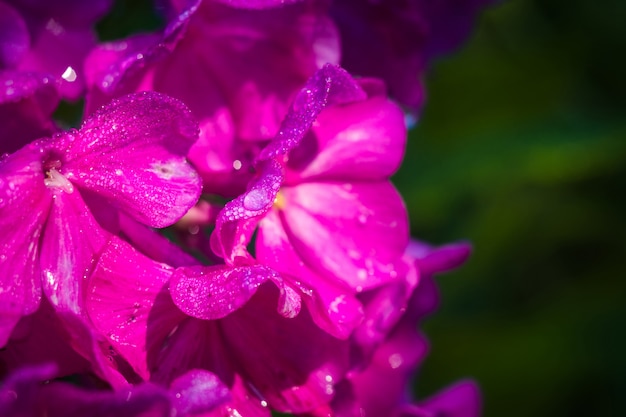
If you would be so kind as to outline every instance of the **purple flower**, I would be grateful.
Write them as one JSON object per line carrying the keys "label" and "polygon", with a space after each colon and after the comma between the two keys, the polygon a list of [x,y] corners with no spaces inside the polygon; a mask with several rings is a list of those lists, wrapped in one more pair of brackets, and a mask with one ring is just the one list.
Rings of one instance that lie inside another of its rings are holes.
{"label": "purple flower", "polygon": [[196,137],[197,128],[188,111],[180,102],[156,93],[144,93],[126,97],[110,104],[85,121],[80,130],[67,132],[36,141],[0,161],[0,324],[0,346],[5,344],[14,325],[23,315],[34,313],[38,308],[42,291],[56,309],[82,315],[83,279],[88,276],[94,261],[110,236],[94,219],[85,199],[98,206],[95,211],[120,211],[138,221],[153,227],[168,226],[180,218],[197,200],[201,185],[197,175],[183,158]]}
{"label": "purple flower", "polygon": [[47,364],[36,367],[25,367],[12,374],[0,387],[0,414],[5,417],[37,417],[45,415],[51,417],[79,417],[90,416],[113,417],[163,417],[195,415],[213,410],[231,399],[227,389],[215,376],[208,372],[196,370],[187,373],[174,381],[169,391],[152,384],[141,384],[137,386],[126,386],[115,391],[101,390],[85,390],[66,383],[50,381],[56,373],[54,366]]}
{"label": "purple flower", "polygon": [[305,298],[314,320],[325,330],[339,337],[346,338],[362,318],[361,306],[354,294],[394,281],[403,282],[407,276],[402,258],[408,239],[408,222],[403,202],[388,179],[398,166],[403,155],[406,132],[402,111],[384,97],[374,94],[370,97],[347,73],[337,67],[326,66],[313,76],[301,90],[275,139],[260,153],[256,166],[258,170],[257,177],[249,184],[247,192],[228,203],[218,218],[212,242],[215,253],[223,257],[228,264],[247,255],[246,245],[258,222],[256,253],[258,261],[280,272],[287,283],[312,296]]}
{"label": "purple flower", "polygon": [[182,8],[172,7],[174,16],[162,34],[135,36],[122,41],[103,45],[92,53],[89,59],[89,77],[90,91],[87,102],[88,111],[114,97],[129,92],[143,90],[160,91],[180,99],[188,105],[200,123],[200,139],[190,151],[189,157],[203,177],[205,191],[231,197],[243,192],[251,176],[252,161],[263,145],[275,135],[291,101],[305,80],[325,63],[338,61],[338,46],[335,28],[326,16],[303,4],[269,10],[248,11],[224,6],[214,1],[192,1]]}
{"label": "purple flower", "polygon": [[42,76],[54,77],[59,80],[59,89],[64,98],[78,99],[85,85],[83,61],[88,52],[97,43],[93,26],[97,20],[107,12],[112,4],[112,0],[100,0],[85,2],[78,0],[66,0],[51,2],[43,0],[2,0],[0,4],[0,54],[0,70],[5,69],[38,73]]}
{"label": "purple flower", "polygon": [[[439,248],[434,248],[420,242],[412,242],[407,251],[407,256],[413,260],[421,275],[420,282],[408,303],[408,309],[389,333],[386,338],[375,350],[367,367],[361,371],[351,373],[342,384],[340,393],[334,398],[333,407],[337,416],[402,416],[425,417],[441,416],[450,417],[477,417],[480,413],[480,396],[476,385],[469,381],[462,382],[430,399],[415,402],[409,394],[411,378],[428,352],[428,342],[417,328],[419,322],[436,308],[438,296],[432,275],[447,271],[460,265],[468,258],[471,249],[469,245],[464,243],[446,245]],[[353,342],[359,345],[363,342],[357,332]]]}
{"label": "purple flower", "polygon": [[[306,412],[329,402],[333,394],[332,382],[341,378],[348,366],[348,343],[331,337],[316,327],[305,308],[295,317],[281,305],[285,302],[295,303],[299,300],[282,300],[280,285],[263,284],[272,272],[266,266],[227,268],[220,266],[174,267],[149,259],[115,236],[105,248],[89,281],[87,309],[91,321],[141,378],[169,388],[183,374],[194,369],[206,370],[216,375],[230,390],[231,400],[223,405],[246,415],[244,410],[255,410],[266,416],[268,407],[286,412]],[[254,292],[242,294],[241,282],[254,286]],[[229,280],[233,274],[238,276],[231,280],[238,284],[234,288]],[[190,309],[193,315],[185,314]]]}

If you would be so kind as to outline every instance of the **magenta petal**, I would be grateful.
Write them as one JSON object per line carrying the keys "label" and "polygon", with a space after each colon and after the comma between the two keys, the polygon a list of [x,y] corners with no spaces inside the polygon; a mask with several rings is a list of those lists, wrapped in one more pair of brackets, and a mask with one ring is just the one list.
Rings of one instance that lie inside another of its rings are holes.
{"label": "magenta petal", "polygon": [[70,346],[68,334],[49,302],[44,298],[41,303],[40,307],[35,314],[23,317],[16,326],[6,347],[0,350],[0,368],[7,370],[14,370],[23,366],[54,362],[57,367],[54,377],[63,376],[90,371],[91,365]]}
{"label": "magenta petal", "polygon": [[381,182],[344,184],[330,183],[307,183],[281,189],[285,201],[283,211],[287,232],[298,254],[311,266],[335,279],[342,281],[358,291],[367,289],[399,278],[404,267],[400,260],[408,242],[408,221],[405,207],[400,196],[388,181]]}
{"label": "magenta petal", "polygon": [[14,152],[29,142],[52,133],[56,128],[51,116],[59,101],[57,83],[48,76],[35,73],[8,71],[0,71],[0,153],[7,153]]}
{"label": "magenta petal", "polygon": [[1,161],[0,163],[0,346],[5,345],[12,328],[22,315],[34,313],[38,308],[41,297],[41,274],[38,260],[40,236],[48,213],[51,197],[43,183],[41,165],[36,159],[40,149],[36,146],[23,149]]}
{"label": "magenta petal", "polygon": [[[293,182],[293,177],[310,180],[333,179],[340,181],[355,180],[373,180],[386,179],[398,169],[403,158],[406,140],[406,130],[403,112],[399,107],[384,97],[375,97],[366,100],[330,108],[320,114],[312,131],[313,135],[307,136],[298,147],[291,152],[288,163],[288,182]],[[301,147],[307,147],[307,140],[317,142],[308,145],[316,148],[305,153]],[[311,161],[311,152],[315,155]]]}
{"label": "magenta petal", "polygon": [[89,315],[97,330],[108,338],[110,342],[124,357],[141,377],[149,379],[150,375],[147,355],[158,353],[166,337],[185,317],[173,304],[167,292],[166,285],[173,271],[171,267],[151,260],[138,252],[127,243],[114,237],[103,252],[89,282],[89,287],[86,305]]}
{"label": "magenta petal", "polygon": [[458,382],[452,386],[419,403],[419,408],[422,408],[433,414],[449,417],[479,417],[481,414],[481,400],[480,391],[476,383],[470,380],[466,380]]}
{"label": "magenta petal", "polygon": [[40,261],[43,277],[43,290],[47,297],[55,308],[71,311],[79,315],[83,314],[84,284],[91,273],[95,262],[109,237],[107,233],[97,224],[78,192],[74,190],[71,194],[61,191],[56,192],[46,225],[41,247]]}
{"label": "magenta petal", "polygon": [[23,56],[28,50],[30,42],[30,38],[27,25],[20,14],[12,7],[4,2],[0,1],[0,68],[9,68],[17,66]]}
{"label": "magenta petal", "polygon": [[178,268],[173,275],[170,284],[170,290],[174,303],[184,312],[190,316],[206,320],[212,320],[224,317],[243,306],[256,292],[259,286],[266,281],[282,281],[275,271],[261,265],[233,267],[223,266],[201,267],[186,267]]}
{"label": "magenta petal", "polygon": [[353,78],[344,70],[336,66],[326,64],[311,77],[297,95],[276,136],[259,155],[258,160],[268,160],[287,153],[298,145],[321,111],[328,106],[366,99],[366,95]]}
{"label": "magenta petal", "polygon": [[217,376],[207,371],[201,370],[192,370],[172,381],[170,388],[172,394],[172,403],[177,412],[184,416],[190,414],[200,413],[209,411],[232,399],[229,390]]}
{"label": "magenta petal", "polygon": [[407,255],[415,259],[419,269],[426,275],[430,275],[449,271],[458,267],[464,263],[470,255],[472,250],[471,244],[467,242],[461,242],[448,244],[438,247],[433,247],[422,242],[416,241],[411,241],[407,249]]}
{"label": "magenta petal", "polygon": [[186,107],[179,101],[155,92],[145,92],[130,95],[109,104],[87,120],[76,135],[63,137],[59,146],[66,144],[70,147],[67,153],[68,158],[61,172],[74,184],[96,192],[137,220],[153,227],[165,227],[180,219],[197,201],[201,188],[199,176],[186,161],[185,156],[197,137],[197,127]]}
{"label": "magenta petal", "polygon": [[330,281],[325,277],[315,273],[311,269],[304,265],[289,242],[279,217],[279,211],[271,210],[262,221],[259,228],[256,244],[256,257],[262,264],[267,265],[279,272],[284,278],[300,288],[302,293],[307,295],[303,297],[313,321],[321,328],[335,337],[346,339],[363,318],[363,307],[353,294],[352,290],[344,287],[341,283]]}
{"label": "magenta petal", "polygon": [[253,180],[244,194],[229,202],[224,208],[218,217],[215,230],[211,238],[211,247],[216,254],[224,258],[227,263],[232,263],[237,256],[245,257],[247,253],[246,246],[255,228],[259,218],[269,210],[273,205],[283,180],[284,176],[282,167],[275,160],[270,160],[261,164],[258,176]]}

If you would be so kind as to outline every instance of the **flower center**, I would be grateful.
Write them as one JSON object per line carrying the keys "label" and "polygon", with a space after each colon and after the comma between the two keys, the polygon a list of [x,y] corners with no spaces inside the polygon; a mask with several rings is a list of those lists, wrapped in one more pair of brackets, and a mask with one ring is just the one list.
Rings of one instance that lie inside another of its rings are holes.
{"label": "flower center", "polygon": [[62,165],[60,158],[54,156],[50,156],[43,162],[42,167],[45,175],[44,184],[50,189],[63,191],[69,194],[74,192],[74,188],[71,182],[61,173],[59,171]]}

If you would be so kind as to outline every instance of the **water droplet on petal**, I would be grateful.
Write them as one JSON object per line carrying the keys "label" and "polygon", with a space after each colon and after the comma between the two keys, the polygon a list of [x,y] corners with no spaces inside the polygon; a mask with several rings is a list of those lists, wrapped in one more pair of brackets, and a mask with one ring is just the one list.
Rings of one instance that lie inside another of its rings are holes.
{"label": "water droplet on petal", "polygon": [[243,201],[243,205],[246,209],[254,211],[260,210],[267,206],[270,202],[270,198],[267,192],[263,190],[259,189],[253,189],[248,192],[245,196]]}
{"label": "water droplet on petal", "polygon": [[65,70],[61,76],[63,79],[69,82],[73,82],[77,79],[77,75],[74,69],[70,66],[68,66]]}

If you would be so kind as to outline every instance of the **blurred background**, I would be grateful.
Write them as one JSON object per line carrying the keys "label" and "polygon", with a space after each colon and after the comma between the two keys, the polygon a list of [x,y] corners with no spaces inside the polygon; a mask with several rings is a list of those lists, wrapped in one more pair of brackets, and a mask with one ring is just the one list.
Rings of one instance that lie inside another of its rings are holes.
{"label": "blurred background", "polygon": [[423,397],[459,378],[469,376],[478,380],[484,392],[485,417],[626,416],[626,243],[626,81],[626,2],[619,0],[592,2],[585,0],[511,0],[500,3],[483,14],[471,39],[455,54],[437,62],[427,79],[429,101],[410,139],[407,160],[394,180],[405,197],[410,211],[413,236],[438,244],[460,239],[472,240],[475,251],[468,264],[456,272],[439,278],[443,304],[424,326],[433,346],[416,383],[417,393]]}
{"label": "blurred background", "polygon": [[[472,36],[458,52],[436,62],[426,81],[430,98],[410,138],[406,161],[394,180],[405,197],[410,212],[413,237],[439,244],[462,239],[472,240],[476,250],[469,262],[455,273],[439,277],[442,299],[440,310],[426,321],[425,328],[433,348],[416,380],[415,391],[422,398],[463,377],[474,377],[483,388],[486,417],[626,416],[626,358],[626,232],[626,81],[626,1],[620,0],[512,0],[500,2],[482,15]],[[163,22],[151,11],[151,0],[117,1],[114,11],[98,25],[101,40],[117,39],[140,30],[159,28]],[[79,117],[79,105],[62,105],[57,115],[66,120]]]}

